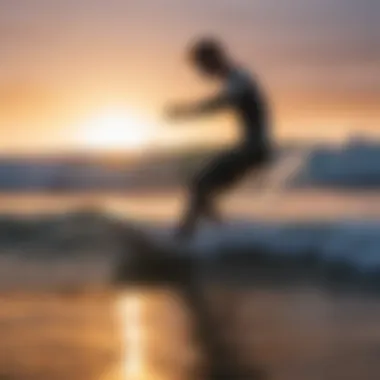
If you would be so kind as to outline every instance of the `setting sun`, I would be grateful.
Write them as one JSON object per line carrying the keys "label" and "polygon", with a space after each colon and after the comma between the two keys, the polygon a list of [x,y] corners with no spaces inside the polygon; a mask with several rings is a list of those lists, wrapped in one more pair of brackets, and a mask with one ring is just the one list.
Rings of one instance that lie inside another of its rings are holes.
{"label": "setting sun", "polygon": [[145,147],[150,144],[153,131],[153,127],[151,123],[138,117],[137,115],[120,110],[108,110],[98,115],[91,118],[80,127],[83,142],[87,147],[97,149],[130,149],[137,150]]}

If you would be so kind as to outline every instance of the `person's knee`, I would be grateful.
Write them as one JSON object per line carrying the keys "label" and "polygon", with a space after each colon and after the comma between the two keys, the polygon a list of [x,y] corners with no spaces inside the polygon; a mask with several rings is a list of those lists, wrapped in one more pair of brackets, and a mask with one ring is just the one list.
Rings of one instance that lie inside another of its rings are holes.
{"label": "person's knee", "polygon": [[210,192],[208,191],[206,187],[198,186],[197,186],[192,189],[191,194],[191,199],[192,207],[195,209],[200,210],[206,207],[209,201],[210,196]]}
{"label": "person's knee", "polygon": [[207,193],[209,185],[208,182],[207,176],[201,175],[194,177],[190,184],[189,185],[189,189],[192,194],[199,196],[203,196]]}

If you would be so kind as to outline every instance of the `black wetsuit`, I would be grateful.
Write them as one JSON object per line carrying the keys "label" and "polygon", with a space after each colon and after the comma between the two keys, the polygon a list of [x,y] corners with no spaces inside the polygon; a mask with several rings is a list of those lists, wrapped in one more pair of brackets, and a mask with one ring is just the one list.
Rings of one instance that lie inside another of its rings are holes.
{"label": "black wetsuit", "polygon": [[208,163],[194,178],[191,185],[193,194],[202,202],[207,198],[233,185],[249,172],[262,167],[269,161],[271,154],[271,148],[268,134],[269,122],[268,107],[259,86],[250,77],[246,72],[237,69],[232,71],[226,80],[225,87],[221,94],[203,103],[200,107],[207,111],[211,111],[223,108],[229,108],[235,113],[242,129],[242,140],[236,147],[217,156]]}

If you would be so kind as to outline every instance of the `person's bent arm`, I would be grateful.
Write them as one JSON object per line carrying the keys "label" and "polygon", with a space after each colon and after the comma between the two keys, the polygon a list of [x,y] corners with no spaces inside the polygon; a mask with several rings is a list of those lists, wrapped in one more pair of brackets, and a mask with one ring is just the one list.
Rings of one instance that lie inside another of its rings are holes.
{"label": "person's bent arm", "polygon": [[229,106],[231,102],[231,99],[223,94],[224,95],[219,95],[212,98],[201,101],[196,103],[184,105],[178,105],[170,108],[167,115],[171,118],[184,118],[195,117],[204,115],[216,112],[220,110]]}
{"label": "person's bent arm", "polygon": [[198,102],[194,104],[173,106],[169,109],[168,116],[172,118],[184,118],[200,116],[218,111],[236,103],[246,92],[250,87],[250,82],[244,77],[237,77],[234,82],[229,84],[227,88],[222,92],[211,98]]}

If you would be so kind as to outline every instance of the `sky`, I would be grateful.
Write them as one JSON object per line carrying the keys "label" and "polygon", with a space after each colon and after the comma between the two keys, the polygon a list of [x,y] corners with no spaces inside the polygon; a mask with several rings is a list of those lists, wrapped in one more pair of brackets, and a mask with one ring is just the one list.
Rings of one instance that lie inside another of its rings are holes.
{"label": "sky", "polygon": [[162,117],[162,109],[172,101],[192,99],[206,95],[213,89],[213,85],[203,82],[187,65],[184,52],[189,43],[199,36],[212,35],[222,39],[236,59],[258,75],[270,99],[274,115],[273,131],[277,139],[339,140],[353,134],[379,135],[380,117],[380,45],[378,41],[380,34],[380,4],[378,0],[85,0],[0,0],[0,151],[52,151],[59,149],[104,148],[133,149],[145,140],[181,146],[191,144],[218,144],[235,138],[234,122],[223,116],[177,126],[169,125]]}

